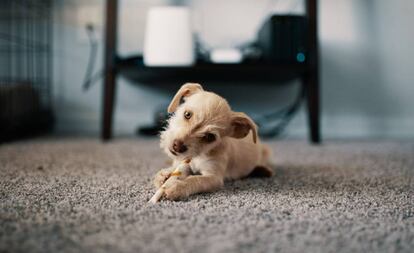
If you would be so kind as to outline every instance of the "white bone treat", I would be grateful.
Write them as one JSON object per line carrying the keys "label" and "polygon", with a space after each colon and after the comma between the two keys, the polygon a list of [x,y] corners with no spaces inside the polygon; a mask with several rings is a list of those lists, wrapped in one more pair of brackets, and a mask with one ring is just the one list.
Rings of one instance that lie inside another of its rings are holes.
{"label": "white bone treat", "polygon": [[178,166],[171,174],[170,176],[164,183],[156,192],[153,196],[149,201],[149,203],[155,204],[156,203],[164,196],[165,190],[165,189],[169,187],[178,180],[182,180],[189,176],[191,173],[190,160],[186,160],[179,164]]}

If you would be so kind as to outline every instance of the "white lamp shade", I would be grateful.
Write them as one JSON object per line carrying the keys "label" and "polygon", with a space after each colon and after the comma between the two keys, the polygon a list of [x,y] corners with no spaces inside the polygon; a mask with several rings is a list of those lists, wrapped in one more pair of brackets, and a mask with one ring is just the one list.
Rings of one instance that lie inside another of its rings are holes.
{"label": "white lamp shade", "polygon": [[148,66],[186,66],[193,65],[195,61],[195,57],[194,42],[190,19],[190,11],[187,7],[167,6],[161,7],[154,7],[149,10],[147,20],[144,42],[144,64]]}

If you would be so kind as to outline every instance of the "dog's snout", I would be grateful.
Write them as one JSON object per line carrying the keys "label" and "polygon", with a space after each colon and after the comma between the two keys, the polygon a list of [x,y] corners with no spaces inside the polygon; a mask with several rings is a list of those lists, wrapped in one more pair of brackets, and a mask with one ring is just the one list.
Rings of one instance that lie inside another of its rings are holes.
{"label": "dog's snout", "polygon": [[172,147],[174,151],[178,153],[182,153],[186,152],[188,148],[187,147],[182,141],[178,140],[174,140],[173,145]]}

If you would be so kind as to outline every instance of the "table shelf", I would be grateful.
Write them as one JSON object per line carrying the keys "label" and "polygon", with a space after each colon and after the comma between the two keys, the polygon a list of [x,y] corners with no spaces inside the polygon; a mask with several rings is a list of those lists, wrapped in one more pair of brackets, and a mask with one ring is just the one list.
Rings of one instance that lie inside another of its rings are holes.
{"label": "table shelf", "polygon": [[139,83],[161,83],[166,82],[183,83],[191,81],[204,82],[210,82],[210,81],[247,83],[248,82],[262,82],[283,83],[294,79],[299,78],[305,74],[307,70],[307,64],[303,63],[278,63],[256,62],[247,62],[236,64],[216,64],[202,61],[198,61],[195,65],[191,66],[179,67],[170,66],[162,67],[149,67],[144,65],[142,56],[135,56],[118,59],[116,66],[119,73],[126,78],[131,81]]}

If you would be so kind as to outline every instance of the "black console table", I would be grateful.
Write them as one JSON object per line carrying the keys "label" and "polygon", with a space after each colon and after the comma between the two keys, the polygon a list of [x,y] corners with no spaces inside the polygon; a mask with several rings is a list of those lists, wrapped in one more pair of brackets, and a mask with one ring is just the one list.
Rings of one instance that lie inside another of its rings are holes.
{"label": "black console table", "polygon": [[306,14],[308,21],[308,57],[306,63],[288,64],[274,64],[253,62],[249,63],[235,64],[216,64],[201,62],[197,62],[194,66],[188,67],[146,67],[142,62],[142,57],[138,56],[126,58],[120,58],[117,54],[117,24],[118,4],[118,0],[106,0],[106,9],[105,46],[103,103],[102,120],[102,128],[101,139],[108,140],[112,138],[112,128],[117,75],[120,74],[131,80],[144,83],[159,82],[164,81],[182,83],[190,81],[204,82],[205,81],[217,81],[224,82],[228,81],[249,82],[283,82],[299,78],[306,91],[306,95],[309,126],[309,138],[312,143],[320,143],[321,139],[320,131],[319,86],[318,44],[317,29],[317,0],[306,0]]}

